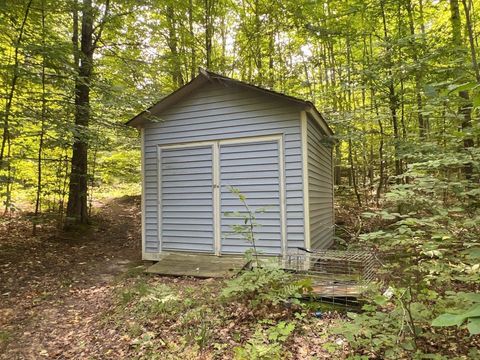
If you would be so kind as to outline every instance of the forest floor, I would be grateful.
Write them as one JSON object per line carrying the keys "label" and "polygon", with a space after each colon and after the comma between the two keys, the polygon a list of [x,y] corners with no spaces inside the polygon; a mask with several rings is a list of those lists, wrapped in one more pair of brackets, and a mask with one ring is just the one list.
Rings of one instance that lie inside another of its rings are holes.
{"label": "forest floor", "polygon": [[[257,342],[259,324],[273,324],[282,318],[282,314],[271,314],[260,320],[251,314],[248,309],[221,304],[217,297],[222,284],[221,280],[165,277],[144,274],[144,269],[151,263],[141,261],[139,197],[122,197],[97,204],[92,227],[81,235],[61,232],[50,226],[45,225],[37,230],[37,236],[32,236],[31,223],[20,215],[0,223],[0,359],[105,359],[139,358],[150,359],[205,358],[232,358],[234,348]],[[342,340],[326,334],[326,329],[338,319],[333,313],[321,319],[311,318],[297,321],[295,335],[290,337],[287,343],[275,344],[266,350],[276,352],[281,358],[342,358],[345,348]],[[335,341],[339,346],[332,346]]]}

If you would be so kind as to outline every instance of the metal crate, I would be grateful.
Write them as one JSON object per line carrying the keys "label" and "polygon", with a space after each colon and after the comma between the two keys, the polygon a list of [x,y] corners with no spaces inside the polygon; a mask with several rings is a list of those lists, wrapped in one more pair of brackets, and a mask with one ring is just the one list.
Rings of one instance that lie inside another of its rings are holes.
{"label": "metal crate", "polygon": [[378,271],[380,267],[380,263],[376,255],[373,251],[363,250],[317,250],[309,251],[300,247],[297,251],[289,253],[282,257],[282,267],[287,270],[292,271],[301,275],[305,275],[313,280],[313,292],[319,299],[331,302],[357,304],[361,295],[371,282],[379,280]]}

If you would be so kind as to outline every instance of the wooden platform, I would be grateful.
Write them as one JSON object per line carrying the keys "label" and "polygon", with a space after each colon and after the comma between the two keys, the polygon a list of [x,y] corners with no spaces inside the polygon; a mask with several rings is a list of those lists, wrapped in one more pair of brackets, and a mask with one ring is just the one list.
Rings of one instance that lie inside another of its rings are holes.
{"label": "wooden platform", "polygon": [[203,254],[192,254],[170,253],[162,256],[157,263],[149,267],[146,271],[147,273],[176,276],[188,276],[206,278],[218,278],[231,277],[235,275],[247,265],[247,261],[243,257],[227,256],[218,256]]}

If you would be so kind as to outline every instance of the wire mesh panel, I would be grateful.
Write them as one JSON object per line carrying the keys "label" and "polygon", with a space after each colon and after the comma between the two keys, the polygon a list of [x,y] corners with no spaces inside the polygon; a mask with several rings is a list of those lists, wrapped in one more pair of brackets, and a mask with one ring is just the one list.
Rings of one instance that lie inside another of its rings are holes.
{"label": "wire mesh panel", "polygon": [[358,300],[362,293],[372,281],[376,280],[380,262],[372,251],[333,250],[318,250],[310,251],[300,248],[296,252],[285,255],[282,260],[282,265],[286,270],[290,270],[300,274],[304,274],[313,280],[313,291],[319,299],[323,299],[332,302],[338,302],[352,304],[358,303]]}

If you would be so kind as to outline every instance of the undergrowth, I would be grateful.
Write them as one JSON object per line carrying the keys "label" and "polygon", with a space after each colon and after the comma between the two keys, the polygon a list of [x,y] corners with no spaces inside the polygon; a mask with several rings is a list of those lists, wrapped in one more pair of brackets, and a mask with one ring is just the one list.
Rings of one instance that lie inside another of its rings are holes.
{"label": "undergrowth", "polygon": [[[251,359],[291,359],[301,346],[305,347],[305,353],[323,352],[330,353],[318,344],[318,340],[312,342],[309,338],[319,336],[324,327],[320,323],[337,321],[333,319],[317,319],[313,314],[311,304],[301,302],[300,298],[308,288],[303,282],[299,282],[289,274],[271,265],[266,268],[258,268],[240,274],[237,278],[226,280],[196,280],[192,279],[152,278],[141,274],[124,280],[118,286],[114,309],[106,319],[105,326],[114,326],[130,340],[132,357],[140,359],[214,358]],[[328,343],[328,335],[322,334],[321,343]],[[338,353],[338,349],[332,350]]]}

